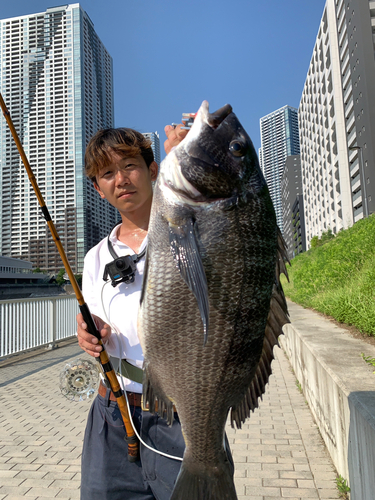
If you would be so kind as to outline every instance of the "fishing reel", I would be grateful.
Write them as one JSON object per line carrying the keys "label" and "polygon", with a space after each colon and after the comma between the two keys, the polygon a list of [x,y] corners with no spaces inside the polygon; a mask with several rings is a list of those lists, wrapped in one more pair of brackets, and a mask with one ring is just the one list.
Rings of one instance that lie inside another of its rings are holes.
{"label": "fishing reel", "polygon": [[[182,120],[183,125],[181,128],[181,130],[190,130],[194,122],[197,113],[182,113]],[[172,123],[172,125],[175,129],[178,125],[177,123]]]}
{"label": "fishing reel", "polygon": [[68,400],[78,402],[92,399],[94,396],[99,384],[99,373],[97,363],[93,363],[92,361],[78,358],[65,365],[63,370],[60,375],[60,382],[59,386],[61,392]]}

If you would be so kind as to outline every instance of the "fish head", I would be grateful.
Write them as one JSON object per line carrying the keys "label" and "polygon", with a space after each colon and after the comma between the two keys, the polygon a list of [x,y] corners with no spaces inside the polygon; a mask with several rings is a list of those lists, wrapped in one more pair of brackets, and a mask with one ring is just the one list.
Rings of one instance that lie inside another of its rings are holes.
{"label": "fish head", "polygon": [[191,129],[184,140],[168,155],[162,168],[163,181],[180,197],[185,197],[198,202],[206,202],[211,200],[231,198],[246,193],[259,191],[266,184],[260,169],[257,155],[251,140],[228,104],[213,113],[209,112],[209,103],[204,100],[198,112]]}

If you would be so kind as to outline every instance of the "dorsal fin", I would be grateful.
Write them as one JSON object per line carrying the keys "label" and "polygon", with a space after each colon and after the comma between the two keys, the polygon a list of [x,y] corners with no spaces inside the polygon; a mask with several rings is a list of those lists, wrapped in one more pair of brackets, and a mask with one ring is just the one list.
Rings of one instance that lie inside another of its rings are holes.
{"label": "dorsal fin", "polygon": [[286,251],[286,245],[280,232],[278,229],[278,243],[275,276],[275,280],[270,301],[270,308],[266,325],[262,351],[256,372],[241,402],[231,409],[231,424],[233,428],[236,423],[237,428],[241,428],[242,423],[249,417],[251,412],[258,407],[259,400],[265,392],[265,387],[272,372],[271,367],[271,363],[274,358],[273,349],[275,345],[279,345],[278,338],[282,333],[282,327],[286,324],[290,322],[285,298],[280,281],[280,274],[283,273],[288,277],[285,262],[290,263]]}

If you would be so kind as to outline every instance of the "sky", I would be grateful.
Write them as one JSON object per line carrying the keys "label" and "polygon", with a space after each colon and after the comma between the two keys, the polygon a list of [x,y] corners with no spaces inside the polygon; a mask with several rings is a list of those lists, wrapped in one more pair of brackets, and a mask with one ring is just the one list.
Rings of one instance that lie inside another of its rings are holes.
{"label": "sky", "polygon": [[[181,121],[182,112],[196,112],[204,99],[209,102],[211,113],[228,102],[252,140],[257,151],[260,146],[260,118],[286,105],[298,108],[325,3],[325,0],[184,0],[82,0],[80,4],[94,24],[95,30],[113,59],[115,125],[134,128],[142,132],[159,132],[163,159],[164,125]],[[62,0],[0,0],[0,15],[2,19],[45,11],[49,7],[61,5]]]}

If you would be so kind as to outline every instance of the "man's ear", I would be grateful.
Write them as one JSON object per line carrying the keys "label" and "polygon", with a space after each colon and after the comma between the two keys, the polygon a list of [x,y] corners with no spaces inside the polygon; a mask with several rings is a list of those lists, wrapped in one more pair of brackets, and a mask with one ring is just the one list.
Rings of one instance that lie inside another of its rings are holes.
{"label": "man's ear", "polygon": [[105,199],[105,195],[104,194],[99,187],[95,179],[93,182],[94,187],[101,197],[103,199]]}
{"label": "man's ear", "polygon": [[159,169],[157,164],[154,160],[150,165],[149,168],[152,182],[153,181],[155,181],[157,177],[158,172],[158,168]]}

